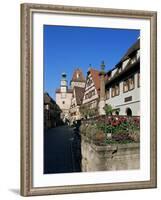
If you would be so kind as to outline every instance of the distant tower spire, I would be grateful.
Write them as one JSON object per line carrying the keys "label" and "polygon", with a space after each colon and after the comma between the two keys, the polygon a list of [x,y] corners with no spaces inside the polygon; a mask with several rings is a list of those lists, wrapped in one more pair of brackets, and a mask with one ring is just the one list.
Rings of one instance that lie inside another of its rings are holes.
{"label": "distant tower spire", "polygon": [[100,98],[99,107],[99,111],[100,115],[106,114],[105,113],[104,109],[105,103],[105,65],[104,61],[102,61],[100,67],[101,67],[100,76]]}
{"label": "distant tower spire", "polygon": [[62,79],[65,80],[66,80],[67,75],[66,74],[64,71],[62,74]]}
{"label": "distant tower spire", "polygon": [[104,72],[105,72],[105,65],[104,61],[102,61],[100,67],[101,65],[101,71]]}

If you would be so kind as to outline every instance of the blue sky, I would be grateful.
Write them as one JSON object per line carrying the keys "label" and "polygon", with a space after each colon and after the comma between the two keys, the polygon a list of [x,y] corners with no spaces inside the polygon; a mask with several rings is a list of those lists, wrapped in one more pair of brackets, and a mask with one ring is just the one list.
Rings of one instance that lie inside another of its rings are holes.
{"label": "blue sky", "polygon": [[99,28],[78,27],[64,26],[58,26],[44,25],[44,90],[49,93],[50,96],[55,99],[55,92],[56,88],[59,88],[60,84],[61,75],[63,72],[67,73],[68,84],[70,82],[74,69],[78,67],[81,68],[85,77],[90,64],[96,69],[100,70],[100,65],[102,60],[104,60],[106,66],[105,69],[107,71],[115,66],[126,52],[129,47],[135,42],[140,35],[140,31],[138,30],[119,29]]}

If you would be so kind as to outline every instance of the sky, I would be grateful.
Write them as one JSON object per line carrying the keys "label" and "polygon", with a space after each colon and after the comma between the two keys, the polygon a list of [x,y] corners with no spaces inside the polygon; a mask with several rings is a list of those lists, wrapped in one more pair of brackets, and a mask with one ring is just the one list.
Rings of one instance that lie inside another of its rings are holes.
{"label": "sky", "polygon": [[78,67],[82,69],[85,78],[90,64],[94,68],[99,70],[101,62],[104,61],[105,63],[105,70],[107,71],[115,66],[126,52],[130,46],[134,43],[140,35],[140,30],[122,29],[98,28],[80,27],[64,26],[44,25],[44,91],[49,93],[49,95],[55,100],[55,90],[60,87],[61,74],[65,72],[67,74],[68,84],[69,85],[71,79],[74,71]]}

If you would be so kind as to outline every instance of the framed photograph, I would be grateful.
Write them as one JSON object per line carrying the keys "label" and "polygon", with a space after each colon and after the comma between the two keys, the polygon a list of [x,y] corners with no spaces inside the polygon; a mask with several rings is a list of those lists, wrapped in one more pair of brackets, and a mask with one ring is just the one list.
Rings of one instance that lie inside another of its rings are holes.
{"label": "framed photograph", "polygon": [[21,4],[21,11],[21,195],[25,196],[103,191],[148,188],[155,188],[157,184],[157,105],[156,99],[157,84],[157,13],[153,11],[125,10],[101,8],[81,7],[35,4]]}

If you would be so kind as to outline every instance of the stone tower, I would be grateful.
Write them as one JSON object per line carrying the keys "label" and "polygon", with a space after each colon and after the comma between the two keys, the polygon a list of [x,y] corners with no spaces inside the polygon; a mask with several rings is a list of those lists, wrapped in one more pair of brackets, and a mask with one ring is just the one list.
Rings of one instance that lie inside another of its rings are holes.
{"label": "stone tower", "polygon": [[72,90],[69,88],[68,87],[67,77],[66,73],[62,73],[61,77],[60,86],[61,87],[56,90],[56,102],[59,106],[62,111],[61,115],[61,119],[62,118],[64,122],[68,119],[69,119],[69,111],[71,103],[72,95]]}
{"label": "stone tower", "polygon": [[72,77],[72,81],[71,79],[70,83],[72,90],[75,86],[78,87],[84,88],[85,86],[85,80],[82,70],[79,68],[77,68],[74,72]]}
{"label": "stone tower", "polygon": [[62,73],[61,82],[60,88],[62,93],[66,93],[68,88],[67,87],[67,81],[66,77],[67,77],[66,73]]}

